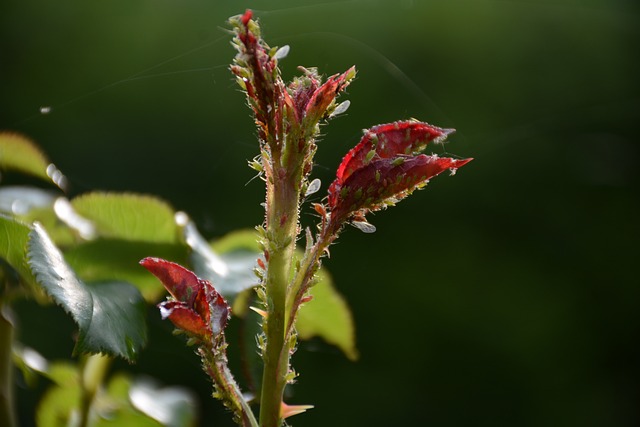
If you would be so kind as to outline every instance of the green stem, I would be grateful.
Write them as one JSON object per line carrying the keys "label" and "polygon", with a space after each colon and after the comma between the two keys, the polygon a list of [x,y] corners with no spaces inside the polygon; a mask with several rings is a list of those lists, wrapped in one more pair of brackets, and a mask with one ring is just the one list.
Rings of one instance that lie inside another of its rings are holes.
{"label": "green stem", "polygon": [[10,427],[17,426],[17,419],[14,410],[13,373],[12,353],[14,332],[14,327],[9,309],[4,303],[0,301],[0,425]]}
{"label": "green stem", "polygon": [[289,316],[290,320],[286,334],[287,337],[292,334],[295,321],[301,302],[315,274],[320,266],[320,260],[325,250],[336,238],[337,234],[332,227],[333,223],[325,224],[316,242],[309,250],[307,250],[298,270],[292,282],[289,292],[287,306],[290,311]]}
{"label": "green stem", "polygon": [[103,383],[112,359],[111,357],[99,354],[87,356],[82,366],[81,377],[82,396],[81,397],[81,412],[80,427],[86,427],[90,425],[90,420],[91,410],[95,397]]}
{"label": "green stem", "polygon": [[[206,372],[212,379],[217,388],[217,392],[224,403],[236,416],[238,423],[243,427],[259,427],[258,423],[248,403],[247,403],[229,369],[226,354],[223,349],[216,352],[204,346],[200,348],[201,355]],[[221,347],[225,346],[222,343]]]}
{"label": "green stem", "polygon": [[264,366],[260,406],[260,427],[279,427],[283,424],[280,413],[283,394],[288,375],[290,350],[286,337],[286,331],[288,327],[287,290],[295,244],[298,222],[299,178],[280,169],[274,171],[274,183],[269,192],[269,211],[267,215],[267,234],[269,256],[266,282],[267,314],[265,321],[266,346],[263,352]]}

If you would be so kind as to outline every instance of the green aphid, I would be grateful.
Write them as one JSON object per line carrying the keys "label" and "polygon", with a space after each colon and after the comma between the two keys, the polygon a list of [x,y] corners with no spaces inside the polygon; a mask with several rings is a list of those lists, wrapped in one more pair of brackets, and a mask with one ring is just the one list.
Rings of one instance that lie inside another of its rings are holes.
{"label": "green aphid", "polygon": [[364,164],[368,164],[373,158],[376,154],[376,150],[374,149],[373,149],[367,153],[364,160]]}
{"label": "green aphid", "polygon": [[393,167],[395,167],[401,165],[405,162],[405,159],[403,157],[399,157],[395,159],[391,163]]}
{"label": "green aphid", "polygon": [[350,189],[347,187],[343,187],[340,191],[340,197],[344,199],[348,194]]}

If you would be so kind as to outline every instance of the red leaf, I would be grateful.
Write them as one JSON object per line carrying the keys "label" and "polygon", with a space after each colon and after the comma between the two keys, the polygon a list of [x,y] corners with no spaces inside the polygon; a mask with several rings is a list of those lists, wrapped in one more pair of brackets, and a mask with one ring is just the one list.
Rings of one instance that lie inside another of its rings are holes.
{"label": "red leaf", "polygon": [[210,329],[200,315],[180,301],[166,301],[159,304],[158,305],[163,319],[169,319],[177,328],[197,336],[205,341],[212,334]]}
{"label": "red leaf", "polygon": [[158,258],[146,258],[139,262],[158,278],[177,301],[169,301],[158,304],[163,318],[168,318],[179,328],[199,336],[216,336],[222,332],[226,326],[230,315],[231,308],[223,297],[219,294],[211,283],[198,277],[191,271],[177,264]]}
{"label": "red leaf", "polygon": [[417,188],[427,183],[429,179],[448,169],[457,169],[473,159],[460,160],[449,158],[442,158],[435,156],[428,156],[423,154],[415,157],[403,156],[374,160],[353,172],[343,184],[337,184],[334,188],[334,193],[330,195],[330,206],[332,210],[331,220],[335,222],[345,222],[352,213],[362,210],[373,211],[381,209],[388,203],[393,203],[405,197]]}
{"label": "red leaf", "polygon": [[194,304],[196,297],[202,288],[202,284],[200,280],[194,273],[178,264],[158,258],[148,257],[140,261],[140,264],[152,273],[160,280],[171,295],[178,300],[184,302],[191,308]]}
{"label": "red leaf", "polygon": [[411,121],[404,121],[374,126],[366,131],[358,145],[348,152],[341,162],[337,172],[337,178],[343,182],[356,170],[360,168],[370,161],[382,158],[390,158],[402,154],[408,155],[424,150],[428,142],[443,142],[449,134],[453,133],[455,129],[442,129],[423,122]]}

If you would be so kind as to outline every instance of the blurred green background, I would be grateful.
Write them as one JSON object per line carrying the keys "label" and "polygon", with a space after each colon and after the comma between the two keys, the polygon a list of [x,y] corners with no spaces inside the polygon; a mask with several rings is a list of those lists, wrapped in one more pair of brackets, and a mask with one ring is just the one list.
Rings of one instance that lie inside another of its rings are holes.
{"label": "blurred green background", "polygon": [[[254,127],[247,108],[226,67],[234,55],[225,19],[253,7],[270,45],[291,45],[291,54],[281,63],[286,80],[294,76],[296,65],[315,66],[327,76],[357,65],[359,76],[342,99],[352,100],[349,112],[324,128],[314,173],[327,187],[342,156],[358,141],[362,128],[410,117],[458,130],[447,145],[432,150],[477,159],[452,178],[443,176],[399,206],[369,218],[379,229],[373,236],[348,228],[325,263],[352,307],[358,328],[359,362],[352,363],[320,340],[301,344],[293,363],[300,376],[290,402],[316,404],[316,409],[291,420],[297,426],[640,426],[638,239],[640,214],[637,125],[640,121],[640,9],[635,1],[611,0],[502,1],[498,0],[213,1],[185,0],[36,1],[0,2],[0,128],[22,132],[35,140],[71,181],[73,194],[95,189],[153,193],[190,214],[209,238],[261,222],[262,184],[245,165],[257,152]],[[182,384],[200,392],[202,426],[232,426],[229,416],[209,397],[210,386],[200,373],[198,360],[151,309],[151,342],[138,365],[118,367],[156,376],[166,385]],[[51,358],[68,357],[73,346],[71,322],[56,308],[35,309],[27,304],[20,312],[21,339]],[[32,424],[32,390],[20,391],[20,417],[25,426]],[[302,218],[309,223],[312,209],[305,207]]]}

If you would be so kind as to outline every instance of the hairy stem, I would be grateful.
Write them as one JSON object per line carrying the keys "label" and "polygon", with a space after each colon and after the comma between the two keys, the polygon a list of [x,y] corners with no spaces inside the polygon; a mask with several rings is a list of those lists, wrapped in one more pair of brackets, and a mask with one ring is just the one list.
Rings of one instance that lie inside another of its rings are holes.
{"label": "hairy stem", "polygon": [[12,353],[14,332],[14,327],[9,310],[0,300],[0,425],[10,427],[17,426],[17,419],[14,410],[13,373]]}
{"label": "hairy stem", "polygon": [[265,320],[266,346],[263,353],[264,367],[261,396],[260,423],[261,427],[279,427],[282,423],[280,412],[283,394],[289,370],[290,349],[286,338],[286,332],[288,327],[287,290],[297,233],[298,218],[299,178],[290,176],[286,170],[277,168],[274,172],[274,183],[269,192],[269,211],[267,215],[267,234],[269,257],[266,284],[267,306],[267,316]]}
{"label": "hairy stem", "polygon": [[286,336],[290,336],[294,331],[295,320],[303,298],[315,274],[320,267],[320,259],[324,252],[337,236],[337,232],[330,226],[334,225],[330,221],[329,225],[325,225],[316,242],[309,250],[307,250],[298,270],[292,282],[289,292],[287,306],[289,310],[289,317],[290,321],[287,329]]}
{"label": "hairy stem", "polygon": [[204,367],[207,373],[212,379],[216,387],[216,392],[222,399],[225,405],[234,412],[238,424],[244,427],[259,427],[258,423],[248,403],[247,403],[229,369],[225,352],[222,350],[215,352],[209,348],[202,346],[200,351]]}

